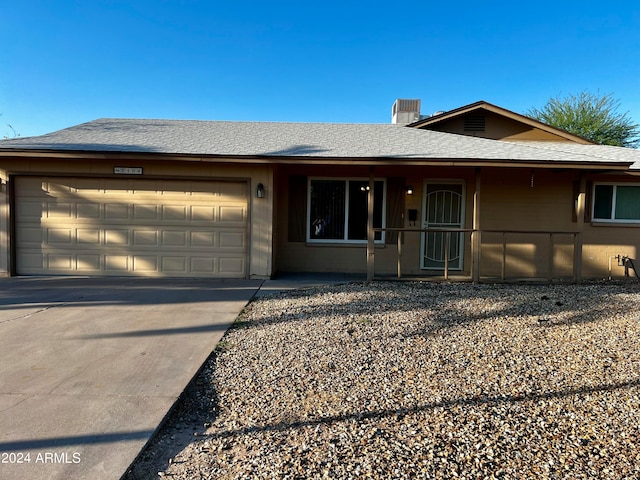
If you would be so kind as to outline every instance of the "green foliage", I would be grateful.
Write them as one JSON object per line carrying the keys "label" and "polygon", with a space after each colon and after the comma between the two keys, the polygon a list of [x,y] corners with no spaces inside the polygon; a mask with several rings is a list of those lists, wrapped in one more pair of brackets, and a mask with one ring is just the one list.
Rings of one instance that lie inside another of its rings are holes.
{"label": "green foliage", "polygon": [[541,109],[533,108],[525,112],[527,116],[600,144],[636,148],[640,145],[640,125],[634,123],[628,116],[628,112],[622,114],[617,111],[621,103],[609,94],[601,96],[585,91],[577,95],[570,95],[564,98],[556,97],[549,100]]}

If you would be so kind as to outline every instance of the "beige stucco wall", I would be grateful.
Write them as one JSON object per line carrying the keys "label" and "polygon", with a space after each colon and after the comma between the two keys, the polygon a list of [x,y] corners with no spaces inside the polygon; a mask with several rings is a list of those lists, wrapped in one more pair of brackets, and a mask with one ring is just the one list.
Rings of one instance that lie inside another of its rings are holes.
{"label": "beige stucco wall", "polygon": [[[575,186],[579,179],[579,171],[523,168],[494,168],[486,167],[481,169],[480,217],[482,230],[511,230],[575,232],[578,226],[573,214]],[[279,211],[277,252],[278,256],[277,271],[292,271],[366,272],[366,245],[320,245],[303,242],[288,242],[287,237],[287,206],[289,201],[285,187],[280,192],[276,202]],[[507,233],[505,273],[507,278],[547,278],[551,257],[553,277],[571,278],[573,274],[574,237],[568,233],[553,234],[553,249],[550,253],[551,238],[549,234],[532,234]],[[584,225],[583,242],[583,277],[588,278],[604,278],[608,276],[609,257],[620,254],[636,258],[640,253],[640,226],[602,226],[587,221]],[[405,197],[405,228],[421,228],[422,213],[424,180],[463,179],[466,185],[465,227],[471,229],[475,183],[474,168],[404,167],[400,168],[376,167],[376,177],[404,176],[407,185],[414,186],[414,195]],[[480,272],[485,279],[500,279],[503,267],[503,235],[499,233],[483,233]],[[420,269],[420,233],[406,233],[401,264],[403,275],[421,275],[432,273]],[[278,177],[280,184],[286,186],[290,174],[314,176],[331,175],[342,177],[350,175],[364,176],[365,172],[351,169],[323,169],[298,167],[282,169]],[[395,275],[397,268],[397,249],[395,245],[377,245],[375,252],[375,275]],[[587,181],[634,181],[633,177],[590,174]],[[465,261],[463,275],[471,274],[470,235],[465,235]],[[418,209],[418,221],[415,226],[409,224],[406,214],[409,209]],[[623,276],[624,269],[616,266],[614,261],[612,276]]]}
{"label": "beige stucco wall", "polygon": [[[194,161],[156,161],[133,158],[111,158],[107,155],[105,159],[64,159],[42,158],[38,159],[16,158],[0,158],[0,178],[7,179],[11,175],[53,175],[76,176],[115,177],[113,173],[115,166],[143,167],[143,175],[139,178],[180,179],[202,180],[209,179],[222,179],[246,181],[248,185],[248,194],[249,211],[248,230],[250,239],[248,255],[249,259],[249,268],[248,273],[250,277],[266,278],[272,274],[273,266],[273,250],[272,252],[274,186],[272,166],[266,165],[243,165]],[[7,185],[2,184],[0,195],[0,274],[9,274],[11,261],[9,233],[10,229]],[[255,192],[258,182],[265,186],[266,193],[265,198],[257,199]]]}
{"label": "beige stucco wall", "polygon": [[[482,228],[575,231],[578,225],[572,217],[574,204],[574,182],[579,181],[577,172],[568,171],[534,170],[534,188],[530,186],[531,171],[502,171],[489,169],[483,173],[482,207],[483,221]],[[607,278],[609,274],[609,258],[616,255],[625,255],[637,259],[640,247],[640,225],[615,225],[599,223],[586,219],[583,229],[583,261],[582,266],[584,278]],[[549,235],[509,235],[507,274],[543,277],[547,275],[549,260]],[[570,277],[573,271],[573,256],[574,246],[573,237],[566,235],[554,235],[553,268],[554,274]],[[489,274],[497,272],[497,260],[502,261],[502,243],[499,235],[493,235],[493,245],[483,242],[483,273]],[[616,182],[636,182],[638,177],[592,173],[586,177],[589,184],[587,203],[592,201],[590,184],[597,181]],[[624,275],[624,268],[618,267],[614,260],[611,275],[617,277]]]}
{"label": "beige stucco wall", "polygon": [[[640,260],[640,225],[610,225],[589,222],[585,224],[584,235],[585,244],[583,251],[584,275],[588,277],[606,278],[609,274],[608,269],[610,258],[619,255],[627,256],[635,260]],[[616,259],[611,259],[612,265],[612,276],[623,276],[624,268],[617,265]],[[636,265],[640,270],[640,261],[635,261]]]}
{"label": "beige stucco wall", "polygon": [[[138,166],[144,169],[144,178],[189,179],[224,179],[246,181],[249,187],[249,275],[253,277],[268,277],[278,271],[366,272],[366,245],[322,245],[288,241],[289,177],[295,175],[320,177],[369,178],[368,166],[343,166],[244,165],[171,160],[157,161],[129,158],[108,158],[101,159],[1,158],[0,166],[0,275],[11,271],[9,175],[51,175],[113,177],[113,166]],[[576,170],[483,167],[481,171],[481,229],[574,231],[578,226],[572,217],[574,205],[574,185],[580,176]],[[420,228],[423,214],[423,188],[425,180],[464,180],[466,186],[465,227],[471,229],[476,169],[426,166],[379,166],[374,170],[377,178],[403,177],[407,185],[413,186],[414,194],[405,196],[404,228]],[[583,277],[602,278],[608,276],[609,258],[616,255],[627,255],[636,259],[640,254],[640,226],[607,226],[585,222],[583,238]],[[549,266],[549,235],[507,234],[506,277],[546,277]],[[502,234],[484,233],[480,269],[485,278],[499,278],[502,268]],[[569,235],[555,235],[552,259],[554,274],[571,277],[573,265],[573,238]],[[428,273],[420,269],[420,233],[407,233],[403,244],[402,270],[405,275],[422,275]],[[395,275],[397,268],[397,245],[383,244],[375,248],[375,271],[377,275]],[[589,174],[587,181],[635,181],[634,177]],[[470,275],[470,236],[465,236],[464,267],[461,274]],[[258,183],[263,183],[267,192],[264,199],[256,198],[255,191]],[[407,213],[410,208],[418,211],[416,225],[410,225]],[[614,263],[612,275],[621,277],[625,270]]]}
{"label": "beige stucco wall", "polygon": [[[574,196],[579,176],[578,171],[504,168],[484,168],[482,172],[481,199],[481,229],[575,232],[578,226],[574,216]],[[523,234],[507,233],[506,238],[506,265],[505,272],[507,278],[547,278],[549,271],[551,241],[553,242],[552,261],[552,274],[556,277],[572,278],[573,274],[574,237],[569,234],[554,234],[552,240],[548,234]],[[598,224],[588,219],[583,226],[583,254],[582,273],[584,278],[605,278],[609,276],[609,256],[626,255],[636,259],[640,246],[640,225],[627,226]],[[500,278],[503,259],[503,235],[499,233],[483,233],[480,271],[483,276]],[[629,176],[591,173],[586,177],[589,184],[599,181],[634,182],[635,178]],[[614,260],[611,276],[624,276],[624,268],[617,267]],[[587,195],[587,201],[591,203],[591,191]]]}
{"label": "beige stucco wall", "polygon": [[[577,230],[577,223],[572,220],[573,206],[573,182],[577,180],[577,173],[569,171],[560,172],[538,169],[493,169],[483,169],[482,175],[481,206],[481,228],[487,230],[513,230],[571,232]],[[518,233],[506,233],[507,251],[505,271],[506,277],[546,277],[549,270],[550,238],[548,234]],[[499,233],[483,233],[481,275],[500,277],[503,259],[503,235]],[[573,265],[573,236],[560,234],[554,235],[553,272],[565,276],[571,276]]]}
{"label": "beige stucco wall", "polygon": [[[366,273],[366,243],[358,244],[324,244],[288,241],[288,206],[290,202],[287,189],[289,176],[296,175],[315,177],[364,178],[369,176],[369,167],[282,167],[278,176],[278,184],[285,186],[279,192],[277,200],[278,217],[277,228],[277,271],[297,271]],[[423,204],[423,181],[427,179],[436,181],[441,180],[464,180],[467,188],[465,207],[465,228],[471,228],[473,198],[474,172],[473,168],[456,169],[452,168],[417,167],[400,167],[378,166],[374,170],[376,178],[404,177],[406,185],[411,185],[414,191],[413,195],[405,195],[404,228],[421,228]],[[426,273],[420,267],[420,234],[407,232],[403,242],[401,267],[403,274],[418,275]],[[395,275],[397,271],[397,244],[376,244],[375,253],[375,267],[376,275]],[[418,211],[417,221],[415,225],[409,223],[408,209],[414,209]],[[465,240],[465,258],[469,258],[470,253],[469,236]],[[469,267],[465,261],[465,270],[468,274]]]}

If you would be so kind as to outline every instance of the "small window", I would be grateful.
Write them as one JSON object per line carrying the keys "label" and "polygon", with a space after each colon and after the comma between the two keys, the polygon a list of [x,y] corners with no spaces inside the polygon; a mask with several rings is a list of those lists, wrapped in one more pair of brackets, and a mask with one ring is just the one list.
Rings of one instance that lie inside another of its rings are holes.
{"label": "small window", "polygon": [[594,187],[593,219],[597,221],[604,221],[626,223],[635,223],[640,222],[640,185],[634,184],[596,184]]}
{"label": "small window", "polygon": [[[367,229],[368,209],[367,205],[368,191],[368,179],[357,180],[309,179],[309,187],[308,216],[307,220],[308,230],[307,237],[309,241],[328,242],[367,242]],[[381,229],[384,225],[384,208],[385,182],[377,179],[374,184],[374,227]],[[384,241],[383,232],[376,232],[375,241]]]}

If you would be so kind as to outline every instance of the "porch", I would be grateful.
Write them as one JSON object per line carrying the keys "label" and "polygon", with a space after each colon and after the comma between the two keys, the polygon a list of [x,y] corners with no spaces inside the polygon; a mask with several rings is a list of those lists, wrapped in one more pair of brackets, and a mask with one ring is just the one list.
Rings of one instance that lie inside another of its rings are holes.
{"label": "porch", "polygon": [[[451,280],[479,282],[535,281],[580,283],[582,276],[581,264],[577,261],[582,246],[580,231],[570,231],[508,230],[447,228],[372,228],[373,233],[395,234],[397,240],[396,247],[397,271],[394,276],[387,272],[375,272],[375,248],[367,251],[367,281],[396,278],[398,279]],[[406,235],[422,235],[421,257],[424,274],[419,276],[403,274],[402,267],[404,239]],[[462,258],[465,251],[470,253],[470,259],[466,262]],[[469,265],[468,270],[462,267],[465,262]]]}
{"label": "porch", "polygon": [[[365,169],[352,166],[332,170],[330,174],[316,167],[298,165],[282,167],[277,173],[277,183],[289,187],[279,189],[275,209],[277,213],[273,272],[345,272],[365,275],[367,279],[415,278],[493,282],[520,280],[582,282],[583,273],[590,277],[600,268],[603,260],[588,258],[586,270],[582,261],[584,239],[587,173],[579,170],[561,170],[490,167],[476,168],[419,166],[379,167]],[[608,248],[590,245],[586,254],[593,257],[594,247],[598,257],[608,254]],[[440,252],[425,262],[426,246]],[[451,251],[451,244],[458,245],[458,256]]]}

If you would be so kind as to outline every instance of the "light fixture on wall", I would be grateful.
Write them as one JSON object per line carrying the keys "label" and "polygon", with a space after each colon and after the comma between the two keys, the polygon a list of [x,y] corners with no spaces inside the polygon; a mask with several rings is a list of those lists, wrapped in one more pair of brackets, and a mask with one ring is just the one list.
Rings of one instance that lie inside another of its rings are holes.
{"label": "light fixture on wall", "polygon": [[265,196],[265,188],[263,184],[261,183],[259,183],[256,188],[256,197],[259,198],[264,198]]}
{"label": "light fixture on wall", "polygon": [[407,186],[406,189],[406,194],[409,195],[413,195],[414,191],[412,186]]}

